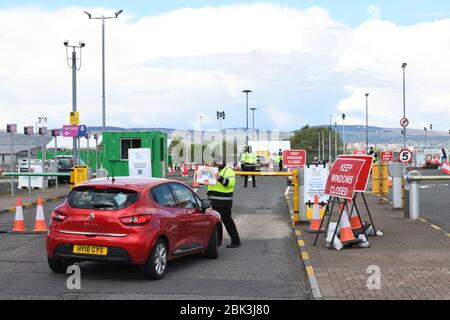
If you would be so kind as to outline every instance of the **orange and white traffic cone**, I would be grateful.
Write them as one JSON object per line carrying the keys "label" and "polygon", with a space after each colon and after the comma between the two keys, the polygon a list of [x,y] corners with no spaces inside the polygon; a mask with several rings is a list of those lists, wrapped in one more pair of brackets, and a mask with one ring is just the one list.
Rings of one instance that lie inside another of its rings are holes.
{"label": "orange and white traffic cone", "polygon": [[316,232],[320,230],[321,219],[319,203],[318,196],[314,196],[314,203],[313,208],[312,219],[310,225],[309,232]]}
{"label": "orange and white traffic cone", "polygon": [[[359,242],[359,240],[355,238],[349,221],[347,209],[345,208],[343,212],[342,213],[341,218],[339,223],[340,229],[340,240],[342,244],[346,245]],[[344,204],[341,204],[341,211]]]}
{"label": "orange and white traffic cone", "polygon": [[42,197],[40,196],[39,195],[38,200],[36,214],[36,220],[34,228],[34,232],[46,232],[47,230],[47,228],[45,222],[44,212],[43,208]]}
{"label": "orange and white traffic cone", "polygon": [[195,169],[194,176],[192,184],[192,187],[200,187],[200,184],[196,181],[198,172],[198,165],[196,165]]}
{"label": "orange and white traffic cone", "polygon": [[[354,234],[363,233],[363,227],[357,213],[356,207],[353,207],[353,210],[350,217],[350,223],[352,230]],[[351,209],[352,201],[353,200],[348,199],[348,204]]]}
{"label": "orange and white traffic cone", "polygon": [[26,228],[23,216],[22,201],[21,196],[18,196],[17,199],[17,204],[16,208],[14,224],[13,227],[12,232],[25,232],[26,230]]}

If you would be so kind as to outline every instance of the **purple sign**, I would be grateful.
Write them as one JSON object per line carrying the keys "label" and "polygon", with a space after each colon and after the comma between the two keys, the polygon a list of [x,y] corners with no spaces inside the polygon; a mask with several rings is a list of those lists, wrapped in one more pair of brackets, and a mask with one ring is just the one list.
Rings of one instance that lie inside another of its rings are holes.
{"label": "purple sign", "polygon": [[64,125],[63,128],[62,136],[65,137],[78,137],[79,130],[79,126],[77,125]]}

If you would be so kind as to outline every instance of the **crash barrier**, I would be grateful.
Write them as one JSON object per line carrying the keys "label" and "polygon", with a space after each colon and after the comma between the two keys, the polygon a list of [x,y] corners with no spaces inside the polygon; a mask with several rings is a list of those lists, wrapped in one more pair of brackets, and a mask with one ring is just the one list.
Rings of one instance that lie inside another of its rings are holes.
{"label": "crash barrier", "polygon": [[372,165],[372,193],[379,196],[380,200],[383,201],[383,198],[388,195],[389,191],[389,172],[387,163],[383,163],[377,162]]}
{"label": "crash barrier", "polygon": [[410,171],[405,178],[407,180],[409,188],[409,213],[408,215],[410,219],[415,220],[420,219],[420,185],[421,181],[450,181],[450,176],[421,176],[419,171]]}
{"label": "crash barrier", "polygon": [[88,172],[88,167],[85,165],[76,165],[71,169],[70,174],[70,180],[69,185],[71,190],[76,186],[88,180],[89,179]]}
{"label": "crash barrier", "polygon": [[305,210],[299,211],[300,203],[303,203],[303,190],[300,189],[304,186],[298,183],[303,181],[302,176],[299,180],[299,169],[295,169],[291,172],[271,172],[249,171],[236,171],[234,175],[241,176],[272,176],[289,177],[293,177],[294,193],[294,224],[297,224],[308,221]]}
{"label": "crash barrier", "polygon": [[[13,233],[23,233],[27,232],[23,214],[22,199],[19,195],[17,198],[16,210],[15,211],[13,227],[11,231]],[[35,224],[33,229],[33,233],[44,233],[48,231],[46,226],[44,212],[42,196],[38,196],[37,202],[36,213]]]}

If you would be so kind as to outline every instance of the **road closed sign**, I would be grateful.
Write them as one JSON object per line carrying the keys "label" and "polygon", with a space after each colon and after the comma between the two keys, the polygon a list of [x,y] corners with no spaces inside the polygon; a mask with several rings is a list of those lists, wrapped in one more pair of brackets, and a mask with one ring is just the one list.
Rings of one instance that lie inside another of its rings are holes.
{"label": "road closed sign", "polygon": [[325,188],[325,194],[328,196],[344,198],[348,199],[352,199],[361,169],[363,168],[365,161],[360,159],[338,158],[334,163],[330,170]]}
{"label": "road closed sign", "polygon": [[306,159],[306,150],[284,150],[283,153],[283,158],[282,160],[283,166],[302,167],[305,165]]}

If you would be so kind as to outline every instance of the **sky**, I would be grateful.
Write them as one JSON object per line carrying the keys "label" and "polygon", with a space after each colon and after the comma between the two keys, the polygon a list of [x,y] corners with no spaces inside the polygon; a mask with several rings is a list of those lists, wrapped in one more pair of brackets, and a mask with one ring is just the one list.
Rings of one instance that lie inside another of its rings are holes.
{"label": "sky", "polygon": [[366,93],[368,93],[369,125],[398,127],[403,113],[402,79],[402,63],[406,61],[406,114],[412,128],[422,128],[432,123],[435,130],[447,131],[450,127],[450,64],[446,63],[450,52],[450,1],[436,0],[431,1],[409,0],[385,1],[346,0],[334,1],[206,1],[200,0],[168,1],[0,1],[0,111],[0,126],[6,127],[6,123],[18,123],[19,127],[34,124],[39,116],[47,116],[49,128],[68,124],[72,100],[72,80],[63,41],[68,39],[72,45],[81,40],[87,43],[81,54],[81,68],[77,75],[77,99],[81,122],[89,126],[101,126],[101,21],[89,20],[83,11],[90,11],[93,15],[112,14],[118,9],[125,10],[121,17],[106,21],[106,81],[107,125],[126,127],[168,127],[182,129],[200,128],[200,116],[204,129],[217,129],[219,125],[216,110],[227,112],[222,127],[245,127],[246,121],[244,89],[250,89],[249,107],[256,107],[255,126],[264,129],[295,130],[307,124],[315,125],[333,122],[342,123],[341,114],[346,113],[346,124],[365,124]]}

